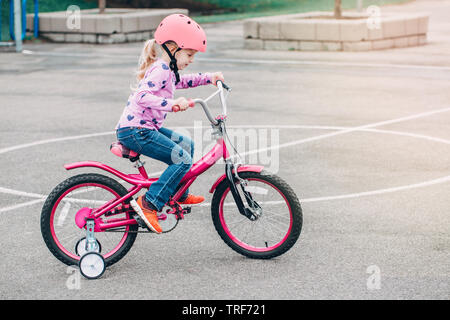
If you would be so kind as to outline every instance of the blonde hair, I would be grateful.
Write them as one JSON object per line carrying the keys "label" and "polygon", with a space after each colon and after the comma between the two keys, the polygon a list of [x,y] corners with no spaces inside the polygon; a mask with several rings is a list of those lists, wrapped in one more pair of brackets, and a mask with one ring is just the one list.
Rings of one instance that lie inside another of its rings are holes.
{"label": "blonde hair", "polygon": [[[138,64],[138,68],[136,72],[136,79],[138,83],[144,78],[145,74],[148,69],[162,54],[163,50],[161,46],[153,39],[151,39],[146,41],[140,55]],[[172,41],[168,41],[165,45],[176,46],[176,43]],[[135,88],[131,88],[132,90],[136,90]]]}
{"label": "blonde hair", "polygon": [[143,79],[146,71],[158,58],[160,53],[157,48],[158,44],[156,43],[155,39],[151,39],[146,41],[140,55],[138,64],[138,68],[136,72],[136,76],[138,82]]}

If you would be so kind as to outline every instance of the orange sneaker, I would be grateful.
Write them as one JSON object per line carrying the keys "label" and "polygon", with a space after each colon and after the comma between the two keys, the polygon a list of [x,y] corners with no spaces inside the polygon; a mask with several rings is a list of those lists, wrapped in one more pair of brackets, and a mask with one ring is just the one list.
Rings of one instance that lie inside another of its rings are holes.
{"label": "orange sneaker", "polygon": [[205,198],[202,196],[197,196],[190,194],[189,194],[187,198],[184,201],[180,201],[177,203],[182,204],[197,204],[203,202]]}
{"label": "orange sneaker", "polygon": [[136,201],[139,207],[138,209],[142,209],[136,211],[137,213],[146,224],[150,230],[151,230],[157,233],[162,233],[162,229],[159,224],[157,215],[157,211],[151,209],[146,206],[146,201],[142,198],[145,196],[140,196]]}

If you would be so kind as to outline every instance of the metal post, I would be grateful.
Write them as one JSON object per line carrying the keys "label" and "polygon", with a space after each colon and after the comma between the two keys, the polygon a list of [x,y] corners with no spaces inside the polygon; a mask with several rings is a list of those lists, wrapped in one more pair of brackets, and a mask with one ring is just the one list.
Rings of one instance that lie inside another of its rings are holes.
{"label": "metal post", "polygon": [[363,8],[363,0],[357,0],[357,10],[358,12],[362,12]]}
{"label": "metal post", "polygon": [[38,38],[39,34],[39,11],[38,6],[39,8],[38,0],[34,0],[34,37],[37,38]]}
{"label": "metal post", "polygon": [[14,0],[14,26],[15,34],[16,52],[22,52],[22,19],[21,4],[21,0]]}

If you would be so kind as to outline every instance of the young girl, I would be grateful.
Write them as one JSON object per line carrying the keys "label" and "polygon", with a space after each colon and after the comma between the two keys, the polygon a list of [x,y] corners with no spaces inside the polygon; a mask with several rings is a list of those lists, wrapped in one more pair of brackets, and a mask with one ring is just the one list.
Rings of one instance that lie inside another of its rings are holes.
{"label": "young girl", "polygon": [[[195,55],[198,51],[205,52],[206,48],[206,36],[204,30],[193,20],[185,15],[174,14],[163,19],[155,32],[155,38],[146,42],[141,54],[137,76],[139,83],[138,87],[131,95],[116,128],[118,140],[126,147],[141,154],[164,162],[169,165],[157,181],[152,184],[145,196],[140,196],[137,200],[140,209],[137,213],[151,230],[160,234],[162,230],[158,222],[157,212],[161,210],[172,195],[176,193],[177,187],[181,179],[191,169],[194,150],[193,142],[187,137],[178,134],[169,129],[162,127],[163,122],[168,112],[185,111],[189,106],[189,102],[184,96],[174,100],[174,90],[213,83],[224,79],[221,72],[191,74],[179,76],[178,70],[182,70],[192,63]],[[179,204],[195,204],[200,203],[205,199],[201,196],[190,195],[187,191],[180,200]]]}

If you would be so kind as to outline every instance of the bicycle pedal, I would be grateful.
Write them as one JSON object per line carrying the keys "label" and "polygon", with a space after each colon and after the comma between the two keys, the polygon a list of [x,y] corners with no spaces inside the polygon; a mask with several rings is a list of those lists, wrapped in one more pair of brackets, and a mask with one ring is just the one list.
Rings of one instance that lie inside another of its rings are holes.
{"label": "bicycle pedal", "polygon": [[191,211],[191,207],[187,207],[185,208],[181,208],[181,211],[175,212],[175,214],[177,218],[177,220],[181,220],[184,219],[184,215],[189,214]]}
{"label": "bicycle pedal", "polygon": [[139,227],[150,230],[148,227],[139,215],[135,214],[134,213],[133,217],[137,222],[139,226]]}

